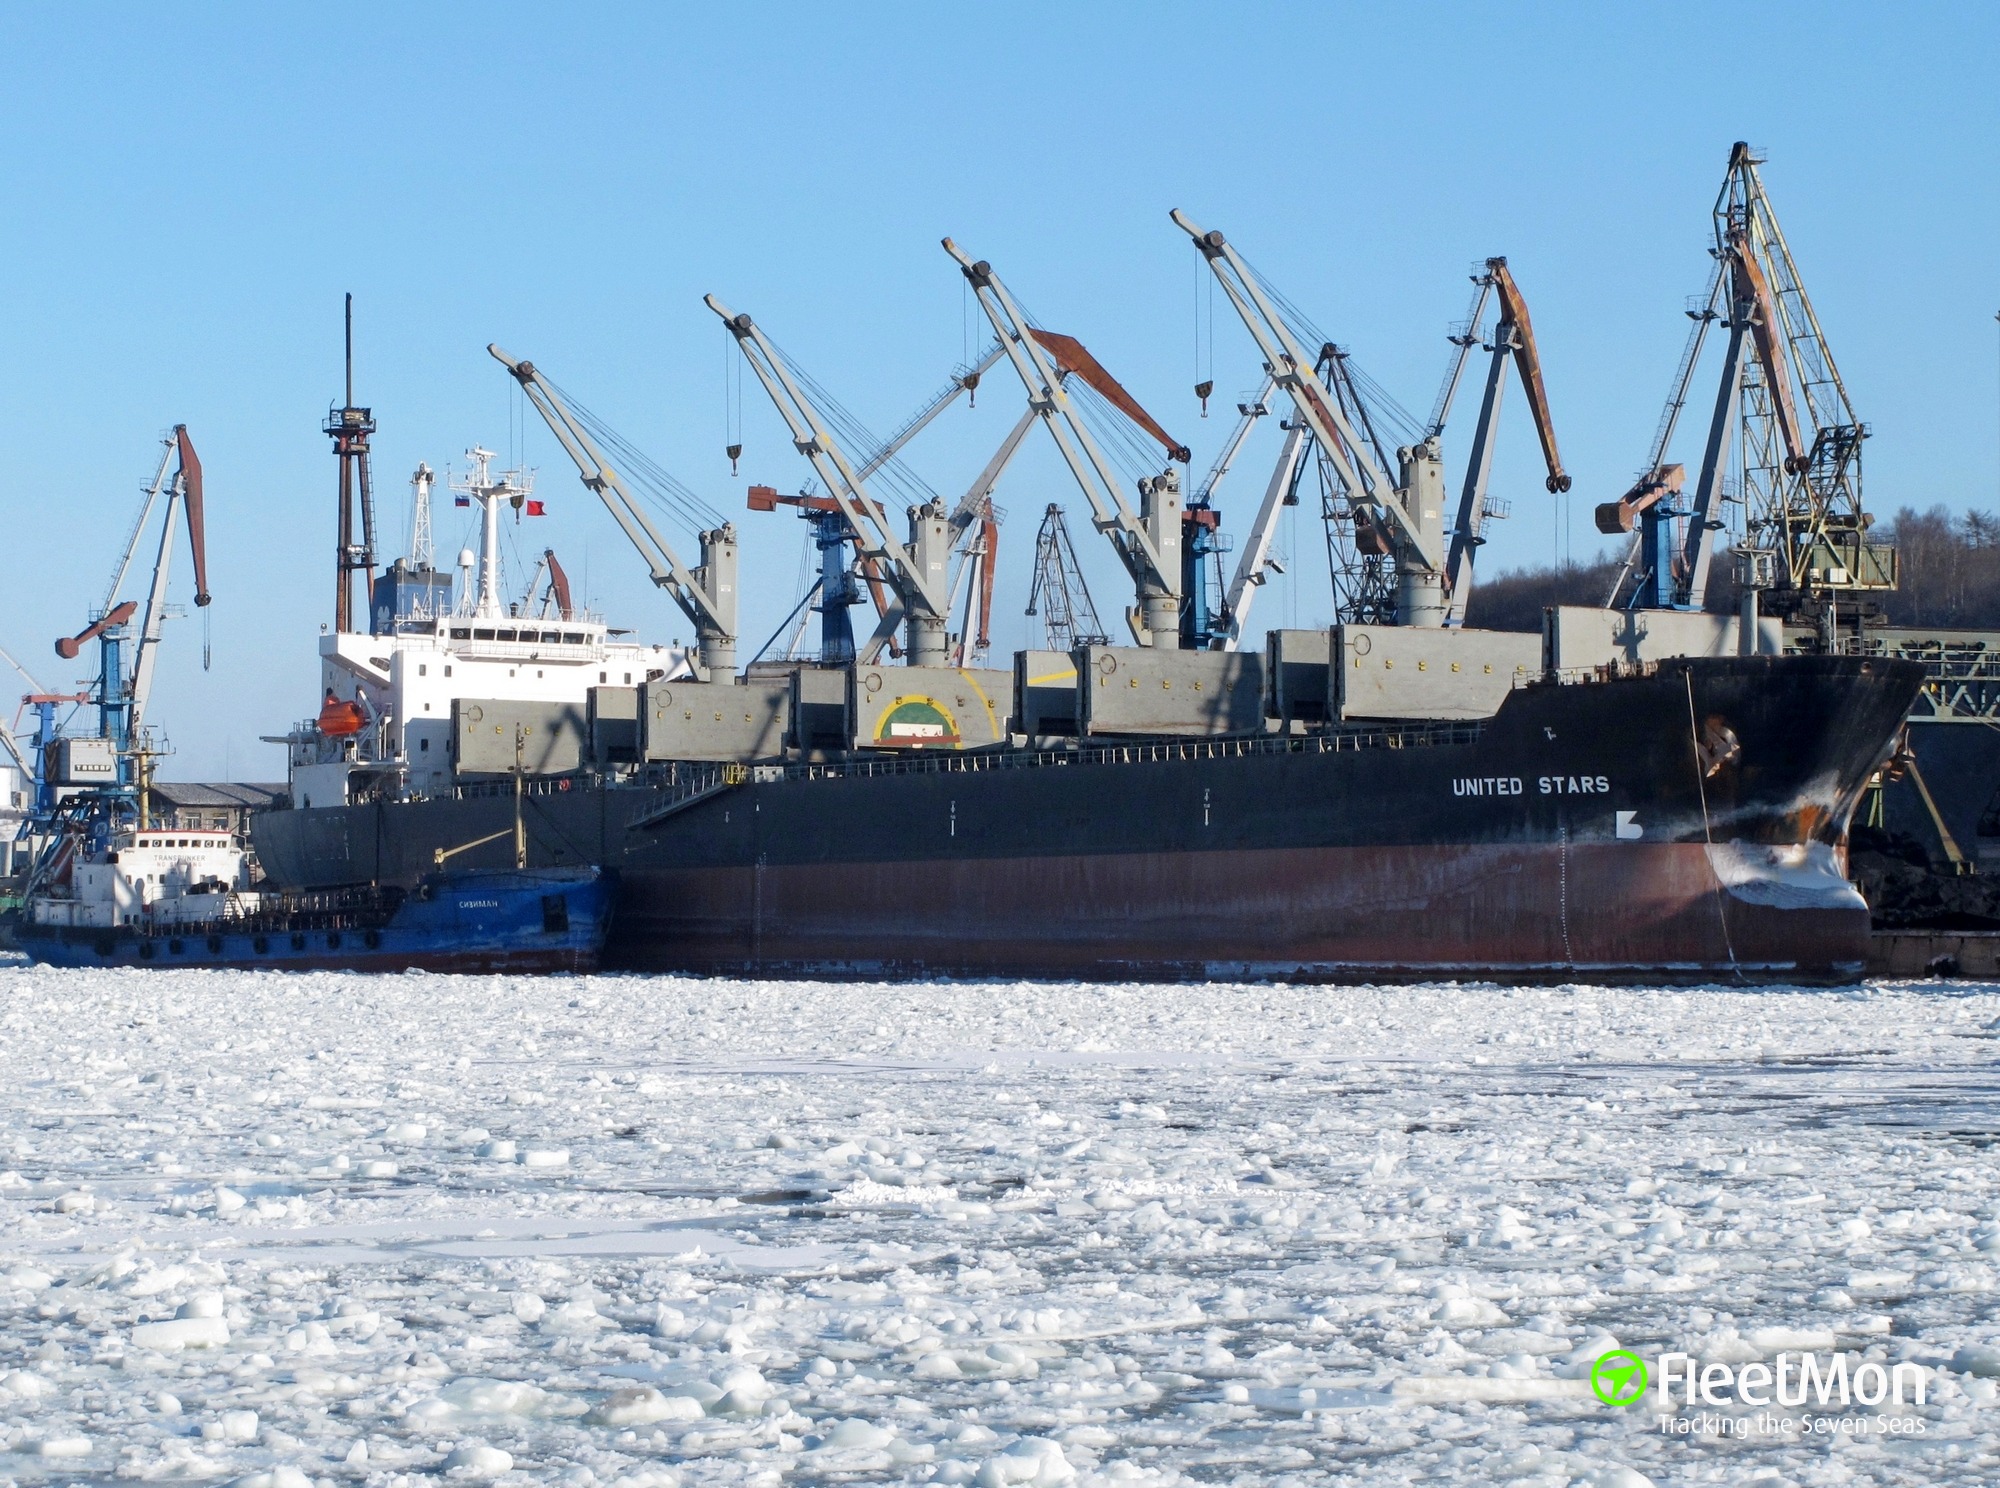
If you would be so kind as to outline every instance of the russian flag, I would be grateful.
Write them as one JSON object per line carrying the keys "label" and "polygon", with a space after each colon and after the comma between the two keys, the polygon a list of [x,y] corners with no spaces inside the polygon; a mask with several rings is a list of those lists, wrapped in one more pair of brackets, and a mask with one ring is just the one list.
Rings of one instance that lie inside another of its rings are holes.
{"label": "russian flag", "polygon": [[470,497],[465,495],[459,495],[454,497],[454,506],[463,508],[471,505]]}

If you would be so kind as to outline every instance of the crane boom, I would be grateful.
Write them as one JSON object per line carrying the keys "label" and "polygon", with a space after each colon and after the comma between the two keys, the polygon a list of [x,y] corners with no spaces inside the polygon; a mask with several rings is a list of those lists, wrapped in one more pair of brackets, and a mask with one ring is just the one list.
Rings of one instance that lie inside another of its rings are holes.
{"label": "crane boom", "polygon": [[1002,348],[996,343],[987,348],[976,363],[956,374],[950,384],[915,413],[863,462],[856,473],[864,482],[892,459],[932,421],[955,401],[960,394],[974,392],[985,374],[1003,356]]}
{"label": "crane boom", "polygon": [[[1710,534],[1724,525],[1711,516],[1721,502],[1721,484],[1727,468],[1731,436],[1740,417],[1746,358],[1752,348],[1768,394],[1769,412],[1784,444],[1783,471],[1795,475],[1809,466],[1790,386],[1777,306],[1743,225],[1725,230],[1727,268],[1731,290],[1730,336],[1701,468],[1682,539],[1682,547],[1671,573],[1671,604],[1697,610],[1704,606],[1712,551]],[[1657,585],[1655,600],[1668,598],[1666,587]]]}
{"label": "crane boom", "polygon": [[1420,552],[1425,545],[1396,498],[1390,481],[1369,456],[1361,438],[1336,404],[1329,402],[1313,373],[1317,358],[1301,346],[1289,325],[1265,295],[1246,263],[1219,231],[1204,231],[1177,209],[1170,214],[1202,254],[1255,341],[1276,384],[1287,392],[1350,490],[1354,504],[1380,507],[1380,519],[1409,547]]}
{"label": "crane boom", "polygon": [[1311,437],[1303,421],[1288,424],[1285,440],[1239,558],[1238,564],[1225,593],[1225,613],[1228,632],[1223,649],[1238,650],[1257,591],[1267,580],[1267,570],[1273,566],[1270,551],[1278,515],[1294,488],[1298,469]]}
{"label": "crane boom", "polygon": [[1252,270],[1220,231],[1205,231],[1176,208],[1170,215],[1204,257],[1256,344],[1273,379],[1288,393],[1344,486],[1358,528],[1370,532],[1385,545],[1396,566],[1398,623],[1429,626],[1444,623],[1441,467],[1434,435],[1402,453],[1401,483],[1393,486],[1374,460],[1336,400],[1329,400],[1314,371],[1319,360],[1307,352]]}
{"label": "crane boom", "polygon": [[1194,504],[1211,502],[1215,492],[1233,467],[1235,461],[1257,421],[1269,412],[1268,401],[1276,387],[1275,380],[1267,374],[1259,391],[1250,401],[1239,405],[1239,420],[1195,495]]}
{"label": "crane boom", "polygon": [[1472,276],[1477,287],[1471,310],[1464,323],[1462,333],[1450,334],[1448,338],[1457,349],[1427,425],[1428,433],[1434,437],[1441,435],[1447,423],[1473,347],[1480,343],[1479,329],[1487,303],[1493,294],[1494,280],[1489,270]]}
{"label": "crane boom", "polygon": [[597,495],[647,565],[653,582],[671,596],[696,630],[703,673],[709,681],[728,680],[734,673],[737,632],[736,539],[731,524],[700,534],[701,564],[690,570],[644,512],[622,476],[611,465],[598,444],[560,394],[530,361],[514,358],[493,343],[487,351],[508,369],[577,467],[583,484]]}
{"label": "crane boom", "polygon": [[986,261],[975,261],[947,237],[941,244],[963,272],[1025,388],[1030,406],[1047,428],[1093,512],[1093,525],[1108,538],[1134,583],[1136,601],[1126,615],[1136,643],[1175,649],[1180,641],[1181,532],[1180,478],[1170,462],[1163,474],[1140,482],[1140,509],[1134,512],[1103,454],[1078,415],[1064,385],[1064,371],[1074,371],[1166,446],[1174,458],[1185,458],[1185,450],[1172,441],[1090,354],[1071,338],[1036,331]]}
{"label": "crane boom", "polygon": [[161,439],[161,449],[154,476],[143,488],[144,500],[128,534],[106,590],[102,608],[108,609],[114,604],[136,557],[142,536],[151,514],[160,497],[168,488],[170,468],[175,451],[175,442],[171,433]]}
{"label": "crane boom", "polygon": [[1548,473],[1544,484],[1551,495],[1569,490],[1573,482],[1563,468],[1546,391],[1539,349],[1532,328],[1527,304],[1503,256],[1487,260],[1501,301],[1501,323],[1514,327],[1514,361],[1529,405]]}
{"label": "crane boom", "polygon": [[906,626],[906,651],[911,665],[934,666],[946,664],[949,599],[944,580],[947,566],[946,518],[938,503],[926,503],[910,511],[910,542],[908,548],[889,530],[883,513],[816,407],[791,375],[779,353],[748,314],[737,314],[711,294],[704,302],[724,322],[788,428],[796,448],[805,456],[856,534],[864,567],[873,560],[898,599],[885,614],[877,635],[885,637],[899,621]]}
{"label": "crane boom", "polygon": [[130,704],[129,729],[135,737],[143,724],[163,633],[177,506],[185,506],[196,586],[195,605],[203,608],[212,602],[206,583],[205,540],[202,469],[184,425],[177,425],[165,441],[170,451],[178,455],[178,464],[170,487],[151,582],[143,611],[143,622],[134,653],[133,672],[129,689]]}
{"label": "crane boom", "polygon": [[1686,311],[1693,324],[1674,377],[1671,392],[1659,421],[1643,473],[1620,501],[1599,505],[1596,516],[1597,529],[1607,535],[1631,533],[1624,559],[1607,592],[1603,608],[1616,608],[1628,578],[1639,571],[1642,584],[1635,588],[1631,602],[1637,604],[1648,575],[1644,557],[1645,535],[1638,527],[1641,512],[1668,496],[1666,481],[1672,479],[1672,492],[1679,492],[1685,473],[1681,465],[1669,466],[1664,461],[1689,397],[1693,375],[1710,329],[1721,317],[1717,308],[1727,282],[1728,266],[1718,259],[1700,308]]}
{"label": "crane boom", "polygon": [[[1552,494],[1568,490],[1573,482],[1563,469],[1526,302],[1503,257],[1487,258],[1482,279],[1499,299],[1499,317],[1490,347],[1491,355],[1480,411],[1475,426],[1446,563],[1447,625],[1463,625],[1474,584],[1477,550],[1483,543],[1489,482],[1508,365],[1511,361],[1522,383],[1547,467],[1546,488]],[[1469,341],[1477,338],[1477,311],[1467,339],[1459,342],[1458,370],[1464,367]],[[1433,421],[1433,438],[1442,431],[1442,417]],[[1448,412],[1449,395],[1441,401],[1441,408]],[[1484,293],[1477,304],[1483,310]]]}

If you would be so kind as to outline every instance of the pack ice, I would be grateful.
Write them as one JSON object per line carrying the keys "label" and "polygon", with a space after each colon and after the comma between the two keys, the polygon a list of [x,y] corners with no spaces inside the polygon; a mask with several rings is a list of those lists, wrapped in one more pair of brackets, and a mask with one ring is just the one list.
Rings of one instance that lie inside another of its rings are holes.
{"label": "pack ice", "polygon": [[[2000,1225],[1993,1156],[2000,989],[1889,985],[1839,992],[1595,988],[945,985],[109,972],[0,971],[0,1483],[155,1481],[246,1485],[935,1483],[1012,1484],[1983,1484],[2000,1480]],[[1590,1394],[1589,1363],[1613,1346],[1741,1364],[1790,1348],[1837,1349],[1926,1371],[1919,1434],[1689,1440]]]}

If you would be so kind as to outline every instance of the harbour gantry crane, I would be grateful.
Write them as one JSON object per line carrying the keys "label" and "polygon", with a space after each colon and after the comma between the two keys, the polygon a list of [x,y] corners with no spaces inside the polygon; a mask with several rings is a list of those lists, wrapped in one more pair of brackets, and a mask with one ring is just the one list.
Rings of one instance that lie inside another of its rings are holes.
{"label": "harbour gantry crane", "polygon": [[1257,344],[1269,376],[1288,396],[1344,488],[1362,549],[1394,560],[1396,622],[1416,626],[1442,626],[1446,617],[1442,463],[1434,437],[1400,451],[1400,480],[1392,485],[1340,403],[1321,381],[1330,346],[1309,353],[1259,277],[1220,231],[1204,231],[1177,208],[1170,215],[1201,253]]}
{"label": "harbour gantry crane", "polygon": [[796,449],[804,456],[855,535],[863,567],[872,563],[896,597],[860,654],[862,661],[870,661],[899,624],[904,627],[906,656],[911,666],[949,665],[949,520],[941,501],[930,500],[910,508],[907,546],[889,529],[883,507],[869,493],[860,469],[840,446],[825,415],[801,387],[787,361],[748,314],[735,313],[711,293],[704,301],[722,320],[786,424]]}
{"label": "harbour gantry crane", "polygon": [[1492,460],[1509,363],[1517,369],[1547,468],[1545,487],[1551,495],[1569,491],[1573,481],[1563,468],[1544,382],[1541,360],[1524,298],[1503,257],[1491,257],[1473,280],[1478,287],[1464,333],[1452,338],[1458,348],[1428,425],[1428,438],[1441,438],[1473,347],[1482,344],[1480,327],[1490,297],[1498,300],[1499,314],[1490,340],[1483,343],[1490,354],[1480,409],[1474,428],[1446,562],[1447,625],[1462,626],[1472,593],[1477,549],[1484,544]]}
{"label": "harbour gantry crane", "polygon": [[[194,574],[196,607],[205,609],[211,602],[206,571],[203,472],[185,425],[177,425],[162,440],[162,452],[153,478],[145,488],[142,505],[110,578],[97,619],[78,635],[57,639],[55,649],[60,658],[75,659],[90,640],[99,642],[101,663],[94,696],[100,711],[99,737],[110,740],[122,757],[141,741],[168,608],[167,599],[177,527],[184,509]],[[118,600],[156,507],[163,512],[150,583],[144,601]],[[126,627],[135,616],[143,616],[131,650],[129,678],[125,671]]]}
{"label": "harbour gantry crane", "polygon": [[1042,617],[1046,644],[1050,650],[1069,652],[1080,646],[1104,645],[1109,643],[1080,569],[1060,504],[1049,503],[1036,539],[1035,564],[1026,615]]}
{"label": "harbour gantry crane", "polygon": [[[597,495],[648,566],[653,583],[665,590],[694,626],[703,680],[730,681],[735,673],[737,632],[737,541],[734,528],[660,470],[653,474],[686,516],[715,523],[699,532],[700,563],[692,569],[686,566],[646,513],[623,474],[613,467],[602,445],[616,437],[563,395],[531,361],[514,358],[494,344],[488,352],[508,369],[577,466],[583,484]],[[627,449],[627,463],[642,457]]]}
{"label": "harbour gantry crane", "polygon": [[808,522],[819,561],[819,574],[772,640],[791,630],[795,640],[803,633],[805,612],[808,606],[820,615],[820,663],[830,666],[844,665],[857,659],[850,609],[861,602],[861,588],[847,550],[854,536],[841,506],[833,498],[816,494],[783,495],[771,486],[753,485],[748,490],[748,508],[753,511],[771,511],[782,505],[794,506]]}
{"label": "harbour gantry crane", "polygon": [[[1135,643],[1170,649],[1181,647],[1184,574],[1181,479],[1175,463],[1186,464],[1189,456],[1075,338],[1034,328],[987,261],[974,260],[947,237],[942,244],[963,272],[1027,392],[1030,413],[1045,424],[1092,510],[1093,525],[1109,539],[1134,584],[1135,603],[1126,614]],[[1162,472],[1138,482],[1139,509],[1134,511],[1100,447],[1080,417],[1064,383],[1070,373],[1078,376],[1164,447],[1169,460]]]}
{"label": "harbour gantry crane", "polygon": [[[87,693],[58,696],[37,692],[24,701],[40,706],[43,764],[37,797],[51,840],[88,834],[101,843],[130,811],[145,826],[151,763],[162,751],[147,728],[147,713],[166,619],[174,542],[184,512],[192,560],[196,607],[205,609],[211,602],[206,568],[203,472],[185,425],[176,425],[162,440],[161,456],[92,622],[78,634],[57,639],[54,650],[64,660],[76,659],[93,640],[98,645],[98,672]],[[84,791],[63,803],[47,787],[77,782],[51,779],[49,767],[55,736],[52,704],[84,700],[95,704],[98,712],[97,748],[106,770],[102,788]],[[143,600],[119,598],[136,561],[154,511],[162,513],[151,577]],[[46,851],[35,872],[41,874],[50,860]],[[129,627],[138,619],[136,638]]]}
{"label": "harbour gantry crane", "polygon": [[[1761,156],[1737,141],[1712,212],[1714,271],[1694,324],[1644,471],[1622,499],[1598,507],[1598,527],[1608,533],[1633,532],[1635,540],[1607,602],[1641,608],[1703,608],[1716,533],[1727,530],[1722,514],[1732,454],[1740,471],[1743,538],[1740,553],[1746,600],[1785,620],[1814,625],[1829,642],[1843,624],[1860,622],[1870,610],[1868,594],[1896,587],[1894,548],[1866,540],[1871,521],[1862,503],[1861,446],[1868,433],[1852,406],[1760,176]],[[1720,324],[1729,334],[1698,476],[1684,500],[1685,472],[1665,460],[1708,332]]]}

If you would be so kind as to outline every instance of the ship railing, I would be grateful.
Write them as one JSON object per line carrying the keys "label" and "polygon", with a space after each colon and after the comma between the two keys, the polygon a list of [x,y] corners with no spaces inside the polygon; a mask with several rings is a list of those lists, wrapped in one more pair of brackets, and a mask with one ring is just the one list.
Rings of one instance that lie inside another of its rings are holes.
{"label": "ship railing", "polygon": [[182,922],[142,920],[135,927],[142,937],[154,940],[198,939],[206,935],[361,930],[379,926],[386,911],[393,910],[402,893],[399,889],[374,886],[357,886],[298,892],[284,896],[282,904],[249,906],[233,901],[214,919]]}
{"label": "ship railing", "polygon": [[560,662],[590,661],[598,658],[602,653],[601,644],[574,644],[534,641],[457,640],[447,643],[452,653],[472,657],[492,657]]}
{"label": "ship railing", "polygon": [[1971,722],[1990,725],[2000,717],[2000,650],[1996,650],[1994,632],[1923,632],[1839,637],[1834,647],[1839,655],[1876,656],[1916,662],[1924,668],[1925,678],[1917,710],[1911,716],[1925,722]]}
{"label": "ship railing", "polygon": [[1472,744],[1480,738],[1483,726],[1480,720],[1449,723],[1379,724],[1338,727],[1310,734],[1229,736],[1205,739],[1112,741],[1044,750],[905,751],[891,755],[753,766],[679,763],[653,766],[646,778],[670,794],[650,801],[640,819],[650,821],[672,813],[700,798],[738,784],[782,780],[822,780],[1115,764],[1177,763],[1263,756],[1328,754],[1353,751]]}
{"label": "ship railing", "polygon": [[[522,794],[530,796],[553,796],[583,788],[584,776],[577,772],[558,775],[523,775],[520,784]],[[468,799],[494,797],[511,797],[516,790],[512,775],[501,775],[492,779],[456,783],[449,792],[453,799]]]}
{"label": "ship railing", "polygon": [[1512,679],[1512,688],[1516,690],[1547,684],[1566,685],[1582,685],[1655,676],[1659,670],[1660,662],[1656,660],[1642,660],[1634,662],[1616,661],[1593,666],[1545,669],[1516,673]]}

